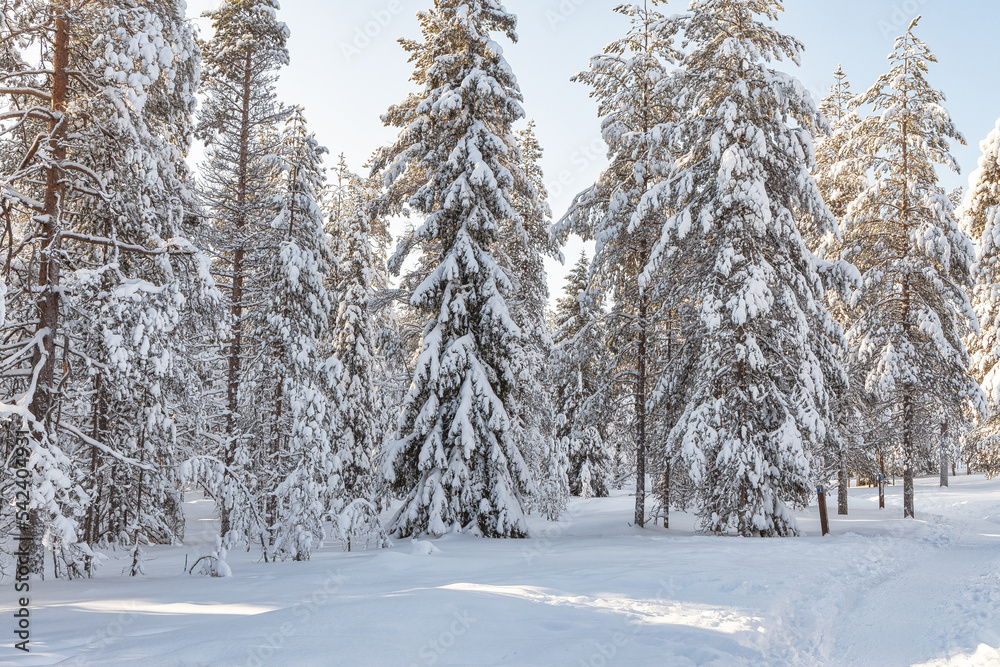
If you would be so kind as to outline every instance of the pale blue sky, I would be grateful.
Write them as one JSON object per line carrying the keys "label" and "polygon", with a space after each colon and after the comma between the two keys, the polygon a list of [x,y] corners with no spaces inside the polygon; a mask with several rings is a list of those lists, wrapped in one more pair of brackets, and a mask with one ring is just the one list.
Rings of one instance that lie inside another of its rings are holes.
{"label": "pale blue sky", "polygon": [[[965,184],[978,159],[978,143],[991,130],[1000,112],[1000,59],[996,34],[1000,23],[1000,2],[987,0],[785,0],[786,11],[777,27],[803,42],[805,50],[801,69],[787,62],[785,69],[796,74],[817,99],[826,93],[837,65],[842,64],[857,93],[866,88],[885,70],[895,35],[903,32],[915,14],[924,15],[917,33],[941,60],[930,72],[930,82],[948,95],[946,106],[970,145],[953,150],[962,167],[962,176],[942,175],[942,182],[949,188]],[[283,74],[278,91],[285,102],[303,105],[313,130],[333,154],[344,152],[353,170],[360,171],[374,149],[392,140],[396,132],[382,126],[378,116],[408,93],[411,68],[397,38],[420,38],[415,12],[431,5],[431,0],[281,0],[280,18],[290,26],[291,65]],[[620,0],[505,0],[506,8],[519,16],[519,42],[515,46],[500,40],[524,93],[526,113],[537,121],[554,216],[560,217],[575,194],[595,179],[605,164],[596,109],[586,86],[569,82],[570,76],[587,67],[589,58],[626,31],[626,20],[610,10]],[[550,283],[555,291],[569,268],[549,263]],[[188,0],[190,15],[215,7],[216,0]],[[688,0],[676,0],[666,5],[666,13],[685,11]],[[566,250],[568,265],[575,261],[581,246],[573,242]]]}

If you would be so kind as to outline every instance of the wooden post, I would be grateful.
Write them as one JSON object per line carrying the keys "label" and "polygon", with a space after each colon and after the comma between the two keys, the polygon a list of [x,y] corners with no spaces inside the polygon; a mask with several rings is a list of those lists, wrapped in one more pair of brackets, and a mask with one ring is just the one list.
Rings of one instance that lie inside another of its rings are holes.
{"label": "wooden post", "polygon": [[825,491],[824,487],[821,485],[817,487],[819,512],[820,516],[822,535],[824,536],[830,533],[829,522],[826,500]]}
{"label": "wooden post", "polygon": [[879,473],[878,477],[879,497],[879,509],[885,509],[885,493],[884,489],[885,485],[885,477]]}

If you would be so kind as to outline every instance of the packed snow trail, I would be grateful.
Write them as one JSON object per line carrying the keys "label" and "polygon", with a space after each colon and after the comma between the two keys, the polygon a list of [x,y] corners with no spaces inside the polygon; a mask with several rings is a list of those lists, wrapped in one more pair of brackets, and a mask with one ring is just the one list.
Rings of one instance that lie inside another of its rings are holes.
{"label": "packed snow trail", "polygon": [[[32,587],[32,653],[27,656],[0,646],[0,664],[191,666],[198,665],[594,665],[719,665],[1000,665],[1000,621],[994,613],[1000,598],[1000,483],[977,476],[954,478],[950,489],[938,489],[936,479],[918,480],[917,520],[902,520],[901,487],[888,489],[888,509],[880,511],[872,489],[851,489],[851,517],[832,517],[833,535],[820,538],[815,507],[798,513],[806,537],[795,539],[720,538],[694,535],[692,517],[674,511],[671,530],[631,528],[632,498],[624,491],[609,499],[576,500],[558,524],[531,517],[534,538],[526,540],[486,540],[452,534],[436,540],[399,541],[389,550],[346,553],[333,543],[304,563],[264,564],[246,552],[229,554],[234,577],[221,579],[190,576],[181,570],[211,548],[217,528],[211,502],[190,494],[188,547],[151,547],[146,578],[121,578],[128,554],[115,554],[93,581],[42,581]],[[0,617],[9,617],[10,595],[0,599]]]}

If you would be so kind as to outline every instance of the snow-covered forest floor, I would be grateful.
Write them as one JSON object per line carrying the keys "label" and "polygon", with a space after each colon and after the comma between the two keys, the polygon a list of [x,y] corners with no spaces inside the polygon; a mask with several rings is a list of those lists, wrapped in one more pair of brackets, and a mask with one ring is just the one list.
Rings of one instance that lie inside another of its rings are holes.
{"label": "snow-covered forest floor", "polygon": [[[315,553],[311,562],[265,564],[245,553],[229,555],[234,576],[220,580],[183,574],[183,566],[208,551],[217,530],[211,502],[189,493],[188,543],[183,547],[154,548],[149,551],[148,576],[135,580],[120,576],[128,556],[106,563],[96,580],[44,582],[32,586],[32,654],[15,658],[17,664],[168,665],[827,665],[1000,665],[1000,481],[961,475],[941,490],[935,477],[917,480],[917,520],[902,520],[902,485],[887,488],[887,510],[878,510],[876,489],[851,488],[851,517],[832,517],[832,535],[821,538],[815,506],[798,515],[806,536],[798,539],[738,539],[696,535],[691,517],[674,511],[671,529],[629,527],[633,500],[625,490],[608,499],[574,500],[560,523],[533,519],[534,538],[526,540],[488,540],[453,535],[432,541],[398,541],[389,549],[347,553],[334,543]],[[0,663],[11,664],[12,650],[5,646]]]}

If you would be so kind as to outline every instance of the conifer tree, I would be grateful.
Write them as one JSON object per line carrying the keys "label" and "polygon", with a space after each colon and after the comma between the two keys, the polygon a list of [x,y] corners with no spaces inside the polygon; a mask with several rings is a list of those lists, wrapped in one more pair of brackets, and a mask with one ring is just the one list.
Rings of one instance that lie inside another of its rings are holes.
{"label": "conifer tree", "polygon": [[684,411],[668,436],[667,446],[692,482],[704,530],[763,536],[786,535],[797,532],[789,507],[807,502],[810,492],[810,450],[825,437],[831,420],[825,372],[836,366],[830,344],[839,330],[822,305],[824,292],[814,257],[807,250],[797,229],[796,214],[813,216],[816,224],[832,229],[834,222],[812,179],[812,132],[822,124],[822,117],[796,78],[768,66],[771,61],[798,60],[802,45],[769,25],[784,8],[778,0],[694,0],[687,15],[668,19],[689,46],[680,67],[662,83],[684,102],[679,121],[664,128],[670,145],[680,149],[672,179],[654,187],[639,206],[640,214],[659,212],[667,218],[646,272],[672,265],[682,267],[686,295],[674,303],[695,305],[697,317],[683,317],[681,339],[687,342],[689,361],[677,366],[695,379],[683,393]]}
{"label": "conifer tree", "polygon": [[556,438],[565,442],[569,460],[569,481],[571,493],[585,498],[608,496],[612,478],[612,465],[607,449],[607,416],[610,412],[608,391],[603,376],[609,362],[601,318],[604,310],[590,288],[590,265],[584,253],[568,277],[564,297],[558,301],[554,320],[556,345],[553,364],[553,392],[557,419]]}
{"label": "conifer tree", "polygon": [[[856,171],[858,163],[848,150],[853,131],[859,122],[856,100],[842,67],[838,67],[829,95],[823,99],[819,107],[830,126],[822,129],[816,144],[816,163],[814,174],[816,184],[837,224],[836,230],[813,225],[812,216],[801,216],[799,226],[807,246],[819,258],[834,260],[840,256],[842,245],[839,230],[847,216],[847,208],[867,185],[865,173]],[[863,384],[858,373],[850,374],[838,380],[835,372],[829,389],[835,418],[834,427],[828,430],[827,445],[819,449],[829,468],[836,468],[838,480],[838,514],[848,515],[849,462],[853,459],[857,465],[861,446],[869,424],[862,395]],[[841,326],[846,328],[850,323],[848,304],[851,294],[837,286],[827,270],[822,276],[827,279],[827,307]],[[844,358],[847,351],[839,349],[837,358]]]}
{"label": "conifer tree", "polygon": [[603,54],[592,59],[590,70],[577,75],[574,79],[592,86],[602,120],[602,131],[612,163],[593,186],[579,195],[558,227],[562,236],[571,231],[598,242],[592,268],[600,288],[615,304],[608,318],[609,336],[616,339],[616,365],[621,392],[630,396],[633,414],[626,418],[636,444],[636,483],[635,524],[643,527],[645,521],[645,483],[647,450],[653,427],[648,408],[661,371],[656,362],[655,341],[664,322],[664,296],[671,284],[662,272],[656,271],[642,279],[662,230],[661,217],[638,215],[639,201],[669,172],[673,159],[662,137],[659,126],[674,119],[673,99],[660,85],[677,56],[671,23],[656,8],[661,0],[644,0],[643,5],[620,5],[614,10],[630,18],[630,28],[626,36],[607,45]]}
{"label": "conifer tree", "polygon": [[371,210],[364,198],[360,180],[349,175],[350,184],[343,187],[344,202],[340,206],[338,226],[334,231],[336,242],[336,291],[339,301],[335,317],[333,354],[343,366],[340,389],[344,402],[342,406],[344,429],[339,439],[338,452],[342,463],[347,502],[363,499],[371,502],[374,489],[373,466],[382,446],[383,434],[381,418],[383,408],[377,388],[379,365],[372,306],[380,280],[379,262],[373,242],[370,218]]}
{"label": "conifer tree", "polygon": [[974,242],[979,242],[983,237],[993,209],[1000,205],[1000,118],[994,128],[980,144],[981,155],[978,161],[977,169],[969,176],[969,189],[965,194],[959,214],[959,223]]}
{"label": "conifer tree", "polygon": [[949,151],[948,140],[965,143],[942,104],[945,96],[930,86],[926,78],[929,67],[937,59],[914,33],[919,16],[896,42],[890,57],[890,69],[858,101],[873,108],[874,114],[859,123],[848,148],[862,154],[860,168],[872,174],[873,181],[848,208],[844,258],[854,263],[863,275],[863,288],[854,298],[849,337],[854,362],[865,370],[865,389],[879,405],[882,431],[891,438],[904,463],[904,517],[914,517],[914,468],[930,461],[932,448],[943,421],[962,423],[964,410],[976,412],[986,409],[981,390],[966,371],[970,361],[961,337],[963,327],[975,326],[975,317],[965,291],[969,286],[974,246],[956,222],[951,201],[938,184],[935,164],[957,170],[958,166]]}
{"label": "conifer tree", "polygon": [[[278,69],[288,63],[287,27],[276,19],[277,0],[223,0],[217,9],[206,13],[215,31],[211,40],[204,44],[204,104],[199,115],[198,136],[207,143],[207,161],[202,169],[202,196],[213,224],[207,237],[217,257],[215,274],[229,306],[229,331],[225,352],[225,423],[217,459],[221,468],[211,475],[222,477],[213,483],[218,486],[222,536],[226,536],[234,526],[232,512],[257,506],[244,497],[253,488],[252,458],[247,451],[248,439],[253,433],[252,422],[241,421],[240,394],[255,372],[249,361],[260,355],[259,345],[245,334],[248,319],[265,296],[260,279],[273,259],[278,240],[271,226],[279,207],[278,176],[281,134],[278,127],[288,113],[276,102],[275,87]],[[260,523],[261,517],[244,516],[240,520],[244,526]]]}
{"label": "conifer tree", "polygon": [[53,551],[57,577],[92,573],[95,545],[131,545],[134,549],[133,574],[141,571],[140,545],[148,540],[171,541],[183,534],[174,451],[176,389],[183,344],[177,332],[187,313],[187,299],[198,300],[211,283],[198,276],[199,254],[181,234],[181,222],[192,207],[184,158],[190,139],[190,118],[199,54],[179,2],[85,3],[40,0],[5,6],[0,40],[7,81],[0,104],[5,159],[0,177],[6,237],[12,240],[3,267],[18,325],[0,334],[17,351],[0,361],[0,416],[14,416],[31,431],[34,492],[26,540],[33,573],[42,573],[42,538]]}
{"label": "conifer tree", "polygon": [[1000,430],[1000,332],[1000,310],[997,306],[1000,281],[1000,167],[1000,120],[980,146],[982,151],[977,170],[970,176],[970,186],[959,214],[959,224],[979,244],[976,263],[973,271],[974,285],[971,298],[973,307],[981,328],[979,332],[968,335],[966,339],[971,359],[970,372],[985,392],[990,416],[972,436],[974,449],[979,451],[985,468],[996,470],[997,435]]}
{"label": "conifer tree", "polygon": [[554,415],[551,398],[547,388],[550,376],[549,362],[554,347],[545,318],[549,295],[544,256],[561,259],[561,254],[551,231],[551,216],[540,163],[542,150],[535,133],[535,124],[532,120],[517,136],[525,179],[514,196],[513,204],[521,219],[506,220],[501,229],[501,240],[497,246],[498,261],[511,273],[515,290],[510,299],[511,317],[521,330],[520,353],[524,359],[513,397],[516,402],[513,436],[518,449],[524,453],[532,469],[538,471],[537,497],[531,499],[532,505],[542,507],[547,517],[557,518],[566,501],[568,485],[562,465],[565,456],[560,443],[553,439]]}
{"label": "conifer tree", "polygon": [[[828,96],[822,100],[819,108],[830,126],[817,128],[821,132],[816,142],[815,153],[816,167],[814,173],[815,182],[838,225],[846,218],[848,206],[868,184],[865,175],[852,170],[851,156],[848,152],[848,145],[854,129],[860,121],[855,97],[843,68],[839,66],[834,75],[835,81]],[[837,236],[828,233],[815,239],[808,224],[803,237],[812,252],[821,258],[834,257],[840,252]]]}
{"label": "conifer tree", "polygon": [[262,501],[261,513],[265,520],[265,558],[307,560],[314,546],[320,545],[325,534],[324,522],[332,504],[344,496],[344,466],[336,455],[335,438],[345,430],[337,382],[342,370],[325,353],[324,347],[335,308],[325,286],[333,259],[326,241],[319,197],[325,182],[321,156],[326,152],[309,132],[300,107],[292,108],[282,135],[282,206],[271,226],[279,234],[280,244],[261,285],[267,300],[263,308],[251,312],[247,330],[260,345],[259,355],[247,369],[260,364],[254,386],[240,389],[242,419],[249,427],[247,452]]}
{"label": "conifer tree", "polygon": [[395,440],[388,448],[381,470],[404,502],[390,527],[397,535],[440,534],[457,529],[488,537],[524,537],[523,497],[533,489],[530,473],[511,433],[516,407],[513,392],[524,361],[519,355],[521,334],[509,311],[508,300],[514,292],[514,283],[498,263],[494,252],[504,220],[521,220],[513,195],[525,180],[512,124],[524,116],[517,82],[492,35],[499,32],[516,42],[516,19],[495,0],[436,0],[432,9],[419,13],[423,41],[402,41],[416,68],[412,79],[421,89],[385,114],[384,123],[401,129],[397,142],[381,152],[375,168],[386,168],[387,206],[407,204],[424,219],[397,250],[396,259],[407,256],[415,246],[422,246],[428,272],[409,300],[427,320],[410,391],[405,400]]}

